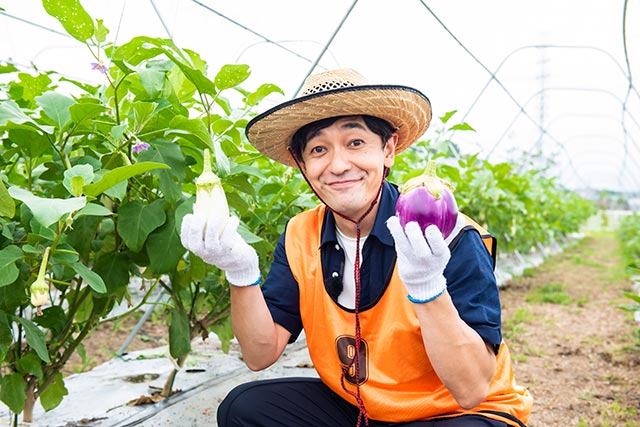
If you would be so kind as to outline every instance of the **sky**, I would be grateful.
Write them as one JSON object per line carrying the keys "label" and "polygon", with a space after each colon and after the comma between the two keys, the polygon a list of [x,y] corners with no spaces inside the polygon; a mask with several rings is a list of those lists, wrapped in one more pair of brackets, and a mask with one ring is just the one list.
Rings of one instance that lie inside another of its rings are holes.
{"label": "sky", "polygon": [[[640,192],[640,96],[635,86],[630,86],[624,49],[625,38],[633,85],[640,80],[640,0],[627,0],[626,20],[623,19],[625,0],[564,0],[512,1],[436,0],[80,0],[91,16],[105,20],[110,40],[119,45],[138,35],[173,38],[177,45],[197,51],[208,63],[212,76],[225,63],[249,63],[253,74],[243,86],[251,90],[268,81],[282,87],[286,96],[273,95],[264,102],[262,110],[293,97],[309,72],[337,68],[354,68],[373,82],[414,86],[430,98],[435,118],[423,139],[434,139],[441,127],[438,117],[457,109],[450,124],[466,120],[476,131],[450,135],[464,153],[475,153],[494,162],[509,161],[521,162],[537,150],[554,162],[551,171],[568,188]],[[49,30],[63,31],[59,23],[45,13],[39,0],[0,0],[0,60],[55,70],[71,77],[100,83],[100,76],[88,66],[92,59],[80,43]]]}

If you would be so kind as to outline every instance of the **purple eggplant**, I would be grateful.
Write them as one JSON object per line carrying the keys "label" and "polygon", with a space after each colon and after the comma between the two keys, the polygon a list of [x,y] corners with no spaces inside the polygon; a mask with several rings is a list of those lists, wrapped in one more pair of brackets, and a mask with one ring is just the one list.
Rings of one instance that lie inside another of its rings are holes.
{"label": "purple eggplant", "polygon": [[452,231],[457,221],[458,210],[456,201],[453,195],[453,189],[450,183],[436,176],[436,165],[435,161],[429,161],[423,174],[410,179],[404,184],[399,186],[400,194],[396,206],[396,213],[403,228],[408,222],[417,221],[423,231],[430,225],[435,224],[446,239]]}

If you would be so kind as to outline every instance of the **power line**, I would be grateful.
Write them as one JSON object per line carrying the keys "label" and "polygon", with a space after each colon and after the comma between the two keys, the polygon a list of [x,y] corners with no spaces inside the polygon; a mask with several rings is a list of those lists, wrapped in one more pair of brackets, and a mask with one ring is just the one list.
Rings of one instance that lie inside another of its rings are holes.
{"label": "power line", "polygon": [[[545,130],[543,126],[534,119],[518,101],[513,95],[486,65],[481,61],[464,45],[426,4],[423,0],[419,0],[424,7],[443,28],[462,48],[470,57],[488,73],[490,74],[492,78],[503,90],[507,95],[519,108],[519,114],[523,114],[544,134],[547,134],[555,142],[559,144],[556,138],[554,138]],[[568,157],[570,165],[576,174],[576,176],[579,176],[577,170],[573,164],[569,155]],[[566,149],[562,149],[566,152]]]}
{"label": "power line", "polygon": [[48,31],[65,37],[73,39],[69,34],[56,30],[28,20],[23,18],[18,17],[7,13],[4,11],[0,10],[0,14],[27,24],[33,26],[37,27],[46,31]]}
{"label": "power line", "polygon": [[[578,91],[603,93],[610,96],[623,105],[623,101],[618,96],[611,92],[603,89],[585,88],[577,88],[547,87],[536,92],[526,101],[525,106],[543,92],[548,90],[553,91],[561,90],[564,91]],[[522,112],[518,111],[512,120],[498,139],[489,151],[486,157],[490,157],[493,152],[502,141],[518,118]],[[581,176],[571,161],[571,157],[565,146],[549,132],[545,128],[544,133],[563,150],[568,157],[571,168],[575,171],[576,176]],[[627,167],[627,160],[629,156],[629,151],[627,142],[627,138],[623,138],[623,144],[624,154],[621,169],[621,175]],[[623,124],[622,128],[626,137],[631,138],[635,147],[637,144],[627,133],[626,126]],[[631,120],[640,128],[640,123],[631,115]],[[623,106],[623,115],[625,110]]]}
{"label": "power line", "polygon": [[467,110],[462,119],[463,121],[468,115],[482,96],[492,81],[497,80],[496,76],[503,66],[512,56],[521,51],[529,49],[581,49],[592,50],[605,55],[616,65],[630,85],[631,89],[637,96],[640,100],[640,92],[631,83],[627,73],[613,55],[605,50],[597,47],[585,45],[566,45],[544,44],[539,45],[529,45],[518,47],[505,56],[501,62],[491,74],[490,78]]}
{"label": "power line", "polygon": [[265,36],[251,29],[216,10],[204,4],[197,0],[190,0],[194,3],[205,9],[210,12],[215,14],[231,23],[252,34],[262,39],[266,42],[274,45],[308,62],[312,63],[312,60],[282,45],[276,41],[272,40]]}
{"label": "power line", "polygon": [[338,26],[333,33],[316,59],[303,79],[294,94],[294,98],[296,97],[304,84],[304,82],[309,75],[311,74],[326,51],[336,36],[351,13],[358,1],[359,0],[354,0],[351,6],[347,11],[345,15],[342,19]]}
{"label": "power line", "polygon": [[173,39],[172,34],[165,22],[156,5],[154,1],[155,0],[149,0],[160,22],[168,36],[172,41]]}

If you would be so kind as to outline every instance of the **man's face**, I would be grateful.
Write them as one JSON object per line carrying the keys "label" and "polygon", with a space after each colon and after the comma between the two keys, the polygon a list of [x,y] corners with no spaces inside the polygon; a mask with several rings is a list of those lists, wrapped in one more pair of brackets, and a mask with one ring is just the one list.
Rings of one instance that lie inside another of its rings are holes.
{"label": "man's face", "polygon": [[383,148],[382,138],[369,130],[362,117],[356,116],[339,119],[330,126],[322,129],[311,135],[302,154],[303,162],[302,167],[310,183],[319,196],[329,207],[354,220],[358,220],[366,211],[377,194],[380,186],[384,167],[391,167],[394,160],[395,146],[397,142],[397,134],[393,134]]}

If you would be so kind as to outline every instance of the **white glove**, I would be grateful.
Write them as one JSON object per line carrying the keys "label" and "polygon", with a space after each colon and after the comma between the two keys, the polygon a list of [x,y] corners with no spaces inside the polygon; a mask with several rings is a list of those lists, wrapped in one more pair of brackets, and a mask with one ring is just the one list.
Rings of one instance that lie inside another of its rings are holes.
{"label": "white glove", "polygon": [[207,263],[217,267],[225,272],[227,280],[234,286],[247,286],[259,284],[260,274],[258,258],[256,251],[244,241],[237,231],[239,220],[236,216],[231,216],[221,232],[216,226],[207,226],[207,218],[201,215],[193,214],[186,214],[183,219],[181,227],[181,241],[184,247],[198,256]]}
{"label": "white glove", "polygon": [[408,291],[410,301],[418,303],[424,303],[434,300],[443,293],[446,288],[446,280],[443,274],[445,268],[450,258],[450,251],[438,227],[434,225],[427,227],[423,235],[418,222],[410,222],[406,224],[404,232],[397,216],[392,216],[385,222],[394,239],[397,256],[398,272]]}

